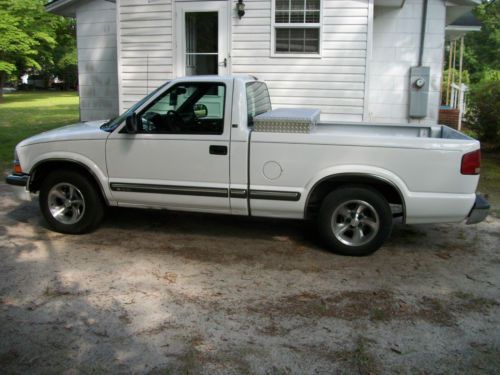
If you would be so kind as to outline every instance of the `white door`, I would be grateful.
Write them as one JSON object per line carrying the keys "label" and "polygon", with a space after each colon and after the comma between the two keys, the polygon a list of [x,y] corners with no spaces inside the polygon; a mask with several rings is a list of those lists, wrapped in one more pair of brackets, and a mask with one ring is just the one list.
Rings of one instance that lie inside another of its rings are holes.
{"label": "white door", "polygon": [[229,64],[228,42],[229,38],[228,21],[228,1],[210,1],[192,2],[176,2],[176,34],[177,76],[210,75],[224,75],[230,73]]}
{"label": "white door", "polygon": [[136,110],[137,115],[141,120],[137,133],[129,134],[123,125],[115,130],[107,139],[106,148],[106,156],[110,187],[114,199],[121,205],[153,206],[179,210],[192,210],[219,213],[230,213],[229,190],[229,151],[232,80],[219,80],[202,79],[198,81],[173,84],[166,87],[161,94]]}

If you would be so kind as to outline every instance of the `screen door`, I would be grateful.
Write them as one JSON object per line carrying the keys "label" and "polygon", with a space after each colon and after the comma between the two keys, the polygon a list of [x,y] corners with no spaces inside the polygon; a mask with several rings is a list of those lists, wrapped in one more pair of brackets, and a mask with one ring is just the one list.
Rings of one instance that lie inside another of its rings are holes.
{"label": "screen door", "polygon": [[212,1],[208,2],[187,2],[177,3],[177,50],[178,76],[211,75],[217,75],[228,74],[228,53],[227,2]]}

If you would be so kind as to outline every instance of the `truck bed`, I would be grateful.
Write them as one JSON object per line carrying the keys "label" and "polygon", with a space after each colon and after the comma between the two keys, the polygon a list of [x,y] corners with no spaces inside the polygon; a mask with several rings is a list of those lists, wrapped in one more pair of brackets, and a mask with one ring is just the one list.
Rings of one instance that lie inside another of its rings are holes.
{"label": "truck bed", "polygon": [[444,125],[437,125],[387,124],[361,123],[319,122],[310,133],[346,136],[390,137],[421,138],[454,139],[473,140],[468,136]]}

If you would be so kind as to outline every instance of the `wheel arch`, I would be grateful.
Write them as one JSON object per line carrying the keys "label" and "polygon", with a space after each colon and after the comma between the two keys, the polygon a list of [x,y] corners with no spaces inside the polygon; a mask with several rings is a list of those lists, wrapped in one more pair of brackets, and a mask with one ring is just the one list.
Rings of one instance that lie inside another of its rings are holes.
{"label": "wheel arch", "polygon": [[404,195],[398,185],[386,177],[370,173],[355,172],[353,173],[347,172],[345,173],[336,173],[325,176],[316,181],[310,190],[305,201],[304,216],[306,219],[314,216],[324,198],[332,191],[346,185],[362,185],[370,187],[376,190],[384,196],[389,203],[402,205],[402,211],[403,223],[406,219],[406,207]]}
{"label": "wheel arch", "polygon": [[29,192],[36,192],[39,190],[43,180],[49,173],[55,170],[69,170],[77,172],[87,177],[92,184],[96,187],[100,194],[101,198],[105,204],[109,204],[109,201],[105,191],[98,177],[94,171],[84,163],[82,162],[71,159],[59,158],[51,158],[42,160],[33,165],[29,172],[30,176],[28,187]]}

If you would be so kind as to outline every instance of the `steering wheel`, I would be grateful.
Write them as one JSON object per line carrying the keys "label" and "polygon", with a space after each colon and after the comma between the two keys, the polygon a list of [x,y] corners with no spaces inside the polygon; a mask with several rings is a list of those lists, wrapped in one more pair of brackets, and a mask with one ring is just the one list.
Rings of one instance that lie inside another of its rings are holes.
{"label": "steering wheel", "polygon": [[178,124],[184,124],[184,120],[182,118],[177,112],[173,110],[169,110],[166,115],[167,121],[171,130],[175,132],[180,132],[182,127]]}

